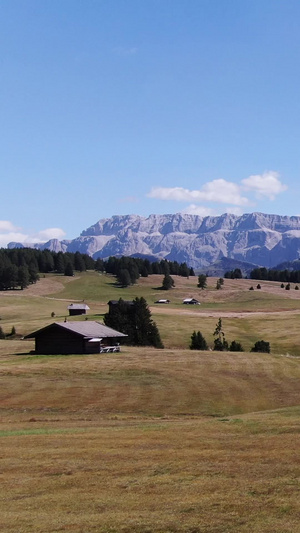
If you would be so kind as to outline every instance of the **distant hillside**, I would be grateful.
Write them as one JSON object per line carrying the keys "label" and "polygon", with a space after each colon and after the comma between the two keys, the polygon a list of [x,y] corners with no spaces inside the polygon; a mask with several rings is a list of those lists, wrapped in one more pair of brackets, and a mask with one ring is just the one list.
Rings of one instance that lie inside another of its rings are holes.
{"label": "distant hillside", "polygon": [[243,277],[248,277],[253,269],[258,266],[251,263],[248,263],[224,257],[211,265],[205,268],[199,269],[195,272],[198,274],[203,273],[211,277],[223,277],[226,272],[231,271],[236,269],[240,269],[242,273]]}
{"label": "distant hillside", "polygon": [[274,269],[278,270],[282,270],[299,271],[300,269],[300,260],[298,259],[297,259],[293,261],[287,261],[279,264],[274,267]]}
{"label": "distant hillside", "polygon": [[[108,219],[102,219],[81,233],[79,237],[70,241],[51,240],[46,243],[31,245],[37,248],[48,248],[53,251],[73,252],[77,251],[88,254],[94,258],[107,258],[111,256],[149,256],[159,259],[163,258],[181,263],[185,262],[191,267],[198,269],[207,267],[225,258],[271,268],[280,263],[297,260],[300,255],[300,217],[296,216],[291,217],[258,213],[239,215],[227,214],[214,217],[203,217],[187,214],[150,215],[146,218],[135,215],[114,216]],[[16,247],[18,243],[9,243],[10,248]]]}

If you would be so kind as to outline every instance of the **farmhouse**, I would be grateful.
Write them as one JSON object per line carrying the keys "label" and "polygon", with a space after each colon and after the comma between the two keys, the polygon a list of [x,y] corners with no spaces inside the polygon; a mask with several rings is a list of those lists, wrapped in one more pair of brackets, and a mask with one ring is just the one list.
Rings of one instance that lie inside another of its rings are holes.
{"label": "farmhouse", "polygon": [[119,340],[127,335],[123,334],[96,321],[87,321],[83,322],[56,322],[32,333],[23,338],[35,338],[35,354],[85,354],[120,351]]}
{"label": "farmhouse", "polygon": [[90,309],[88,305],[80,303],[81,304],[75,304],[71,303],[68,307],[69,313],[70,316],[87,314],[87,311]]}
{"label": "farmhouse", "polygon": [[198,305],[200,305],[200,303],[197,299],[193,298],[187,298],[183,300],[183,304]]}

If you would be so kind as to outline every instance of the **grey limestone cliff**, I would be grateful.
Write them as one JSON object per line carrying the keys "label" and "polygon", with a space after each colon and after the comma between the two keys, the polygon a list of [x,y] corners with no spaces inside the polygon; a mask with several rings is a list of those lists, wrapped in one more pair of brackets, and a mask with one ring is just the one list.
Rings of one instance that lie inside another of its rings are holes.
{"label": "grey limestone cliff", "polygon": [[[70,241],[63,241],[51,240],[47,243],[34,246],[41,248],[48,248],[54,251],[62,251],[87,253],[95,258],[106,258],[110,256],[130,255],[151,256],[184,262],[195,268],[202,268],[215,262],[224,257],[263,266],[270,268],[284,261],[292,261],[299,258],[300,246],[300,217],[272,215],[260,213],[253,213],[240,216],[229,214],[212,217],[201,217],[196,215],[182,214],[151,215],[147,218],[135,215],[114,216],[107,219],[101,219],[95,224],[83,231],[79,237]],[[9,247],[16,246],[16,243],[10,243]]]}

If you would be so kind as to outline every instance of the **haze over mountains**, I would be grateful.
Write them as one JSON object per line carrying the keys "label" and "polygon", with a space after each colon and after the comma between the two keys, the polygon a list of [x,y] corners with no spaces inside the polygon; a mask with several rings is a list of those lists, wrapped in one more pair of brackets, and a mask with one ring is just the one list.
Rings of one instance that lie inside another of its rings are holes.
{"label": "haze over mountains", "polygon": [[[122,215],[100,220],[89,228],[81,232],[80,236],[72,240],[61,240],[53,239],[45,243],[35,244],[26,244],[25,246],[56,251],[86,253],[95,258],[107,258],[111,256],[149,256],[153,258],[184,262],[194,268],[204,268],[225,257],[231,259],[271,268],[283,262],[297,260],[300,252],[300,216],[284,216],[259,213],[252,213],[239,216],[231,214],[202,217],[197,215],[181,214],[151,215],[147,218],[136,215]],[[21,243],[9,243],[8,248],[25,247]]]}

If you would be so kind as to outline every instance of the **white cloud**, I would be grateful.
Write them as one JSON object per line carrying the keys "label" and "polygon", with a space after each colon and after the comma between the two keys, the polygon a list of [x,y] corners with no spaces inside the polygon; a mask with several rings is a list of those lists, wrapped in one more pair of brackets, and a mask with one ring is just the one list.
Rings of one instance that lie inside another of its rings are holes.
{"label": "white cloud", "polygon": [[49,229],[42,230],[32,237],[35,240],[30,242],[46,242],[51,239],[56,239],[60,240],[64,238],[66,234],[65,233],[61,228],[47,228]]}
{"label": "white cloud", "polygon": [[0,247],[5,247],[11,242],[15,242],[20,243],[25,245],[31,243],[46,242],[51,239],[61,239],[65,236],[65,232],[59,228],[51,228],[45,229],[33,234],[24,233],[21,228],[16,227],[12,222],[8,221],[0,221]]}
{"label": "white cloud", "polygon": [[227,206],[224,212],[227,213],[233,214],[239,216],[240,216],[245,212],[239,207]]}
{"label": "white cloud", "polygon": [[168,188],[161,187],[153,188],[147,196],[153,198],[165,200],[185,201],[194,202],[192,203],[203,201],[232,204],[240,206],[249,204],[248,199],[240,195],[240,186],[232,182],[229,182],[223,179],[218,179],[207,183],[199,190],[191,190],[180,187]]}
{"label": "white cloud", "polygon": [[15,232],[1,233],[0,231],[0,246],[2,247],[6,247],[9,242],[13,242],[24,243],[28,237],[28,235],[21,233]]}
{"label": "white cloud", "polygon": [[12,232],[17,231],[21,228],[18,228],[12,224],[12,222],[5,220],[0,220],[0,231],[3,232]]}
{"label": "white cloud", "polygon": [[271,200],[275,199],[276,195],[287,190],[287,186],[281,183],[279,177],[279,173],[274,171],[267,171],[260,175],[252,175],[245,179],[243,179],[241,183],[246,191],[252,191],[256,194],[257,198],[267,197]]}
{"label": "white cloud", "polygon": [[199,206],[195,204],[191,204],[185,208],[181,211],[182,213],[193,214],[205,217],[208,216],[219,216],[225,213],[228,213],[240,216],[243,214],[243,210],[239,207],[230,206],[223,209],[224,208],[217,210],[207,207],[201,206]]}
{"label": "white cloud", "polygon": [[200,206],[193,204],[191,204],[185,208],[181,211],[182,213],[196,215],[204,217],[217,215],[217,213],[212,209],[208,207]]}

